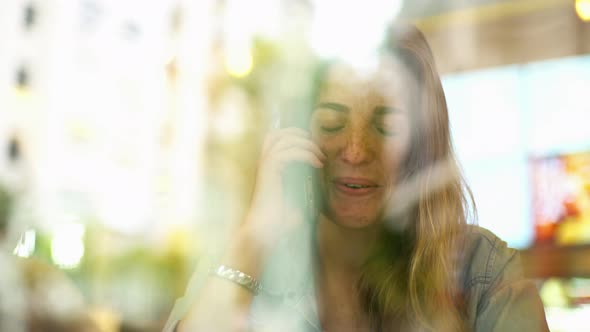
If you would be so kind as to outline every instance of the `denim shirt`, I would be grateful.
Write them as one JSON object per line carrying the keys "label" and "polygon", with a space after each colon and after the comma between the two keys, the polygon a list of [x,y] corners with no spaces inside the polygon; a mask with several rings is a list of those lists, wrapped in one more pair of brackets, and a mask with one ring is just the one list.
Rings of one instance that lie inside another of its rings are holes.
{"label": "denim shirt", "polygon": [[[467,294],[467,323],[470,330],[479,332],[490,331],[514,332],[519,331],[549,331],[545,317],[544,309],[535,284],[523,277],[520,260],[517,252],[488,230],[475,226],[469,226],[471,230],[467,239],[465,264],[461,272],[464,293]],[[313,280],[311,244],[312,232],[307,227],[280,243],[267,264],[260,280],[265,290],[254,297],[250,314],[251,325],[254,331],[321,332],[315,295],[315,284]],[[192,301],[197,295],[208,273],[210,263],[201,261],[190,282],[185,296],[177,301],[163,332],[172,332],[180,320],[185,316]]]}

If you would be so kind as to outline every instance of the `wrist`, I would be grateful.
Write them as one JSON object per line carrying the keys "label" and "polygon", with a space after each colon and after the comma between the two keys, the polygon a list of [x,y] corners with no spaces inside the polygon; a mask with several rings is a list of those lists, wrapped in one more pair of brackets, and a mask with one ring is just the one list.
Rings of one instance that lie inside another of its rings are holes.
{"label": "wrist", "polygon": [[264,260],[266,251],[263,245],[261,244],[254,231],[249,229],[246,227],[240,227],[231,239],[230,244],[222,258],[220,264],[222,264],[241,271],[253,277],[258,279]]}

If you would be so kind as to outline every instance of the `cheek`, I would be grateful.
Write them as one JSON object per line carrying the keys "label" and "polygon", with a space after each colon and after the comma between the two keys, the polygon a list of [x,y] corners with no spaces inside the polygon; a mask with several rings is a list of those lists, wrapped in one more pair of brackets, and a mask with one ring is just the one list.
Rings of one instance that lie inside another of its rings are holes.
{"label": "cheek", "polygon": [[312,139],[320,149],[323,152],[327,155],[329,161],[335,154],[339,147],[341,138],[340,139],[339,135],[330,136],[312,133]]}
{"label": "cheek", "polygon": [[408,143],[403,139],[395,140],[386,144],[384,144],[382,154],[382,165],[387,177],[391,179],[392,182],[395,182],[397,178],[397,174],[399,173],[401,165],[406,157],[408,148]]}

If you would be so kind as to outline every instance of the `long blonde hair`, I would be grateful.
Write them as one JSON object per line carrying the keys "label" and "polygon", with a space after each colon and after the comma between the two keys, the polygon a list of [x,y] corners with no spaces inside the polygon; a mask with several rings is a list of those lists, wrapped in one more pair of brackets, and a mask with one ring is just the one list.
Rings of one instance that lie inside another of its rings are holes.
{"label": "long blonde hair", "polygon": [[418,87],[410,117],[413,131],[408,155],[403,164],[399,187],[412,182],[415,198],[402,211],[391,216],[387,222],[406,227],[385,229],[380,247],[364,266],[363,273],[358,285],[361,296],[361,304],[370,317],[373,329],[378,331],[403,330],[466,331],[460,281],[461,251],[467,229],[467,220],[474,209],[472,195],[462,176],[454,155],[451,139],[447,106],[440,78],[437,72],[431,50],[423,34],[414,26],[397,24],[390,27],[383,50],[387,54],[396,57],[407,67],[418,83]]}

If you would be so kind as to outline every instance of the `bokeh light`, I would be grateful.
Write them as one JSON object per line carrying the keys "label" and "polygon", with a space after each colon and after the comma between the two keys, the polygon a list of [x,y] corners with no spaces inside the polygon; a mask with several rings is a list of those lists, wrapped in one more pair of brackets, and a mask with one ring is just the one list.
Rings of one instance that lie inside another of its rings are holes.
{"label": "bokeh light", "polygon": [[579,17],[584,21],[590,21],[590,0],[576,0],[575,5],[576,11]]}
{"label": "bokeh light", "polygon": [[65,223],[58,225],[54,231],[53,237],[51,240],[51,255],[54,263],[63,268],[74,268],[78,266],[84,254],[85,250],[83,239],[85,231],[85,227],[81,224],[71,222],[73,223]]}
{"label": "bokeh light", "polygon": [[236,77],[244,77],[248,75],[251,71],[253,67],[253,60],[252,55],[250,49],[246,46],[241,47],[237,47],[229,48],[228,53],[226,57],[225,62],[226,67],[229,74]]}

